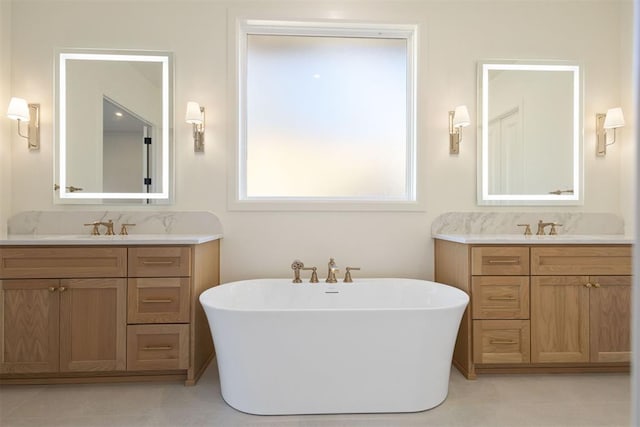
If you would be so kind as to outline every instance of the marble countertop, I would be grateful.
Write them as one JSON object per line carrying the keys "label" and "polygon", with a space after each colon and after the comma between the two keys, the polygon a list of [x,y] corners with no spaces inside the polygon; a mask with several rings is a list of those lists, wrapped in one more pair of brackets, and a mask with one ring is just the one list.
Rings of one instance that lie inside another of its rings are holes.
{"label": "marble countertop", "polygon": [[10,246],[23,245],[92,245],[173,245],[177,244],[181,245],[188,244],[188,245],[204,243],[222,238],[222,234],[152,234],[106,235],[95,236],[89,235],[57,234],[14,234],[8,235],[0,236],[0,245]]}
{"label": "marble countertop", "polygon": [[623,234],[594,234],[572,235],[567,234],[538,236],[534,235],[526,236],[522,234],[453,234],[437,233],[432,235],[433,239],[437,239],[466,244],[520,244],[533,245],[538,244],[542,245],[557,244],[619,244],[634,244],[634,237]]}

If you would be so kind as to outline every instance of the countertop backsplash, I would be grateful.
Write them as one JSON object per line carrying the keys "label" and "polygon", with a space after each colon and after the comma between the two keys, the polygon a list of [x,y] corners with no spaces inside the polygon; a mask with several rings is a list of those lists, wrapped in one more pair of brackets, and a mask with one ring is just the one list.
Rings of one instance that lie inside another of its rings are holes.
{"label": "countertop backsplash", "polygon": [[201,211],[45,211],[25,211],[17,214],[8,219],[7,231],[8,235],[21,235],[90,234],[92,227],[83,225],[95,221],[107,221],[111,219],[114,223],[114,231],[118,233],[122,223],[137,224],[128,228],[129,234],[222,234],[223,230],[220,221],[216,215],[210,212]]}
{"label": "countertop backsplash", "polygon": [[557,229],[558,234],[585,235],[603,234],[610,235],[625,233],[624,220],[620,216],[610,213],[588,213],[554,212],[451,212],[440,215],[433,221],[431,228],[432,235],[441,234],[523,234],[524,229],[516,224],[530,224],[534,234],[539,220],[561,224]]}

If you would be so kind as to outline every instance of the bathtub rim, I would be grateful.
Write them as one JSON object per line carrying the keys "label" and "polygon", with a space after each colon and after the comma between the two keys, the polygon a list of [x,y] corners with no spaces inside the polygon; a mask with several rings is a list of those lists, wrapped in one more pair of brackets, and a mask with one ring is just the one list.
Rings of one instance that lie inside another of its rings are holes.
{"label": "bathtub rim", "polygon": [[451,310],[468,306],[470,299],[469,294],[454,286],[438,282],[420,279],[391,277],[392,278],[363,278],[360,280],[407,280],[413,282],[425,282],[447,287],[453,289],[455,293],[460,293],[460,295],[466,297],[466,300],[442,306],[426,307],[405,307],[385,308],[381,307],[363,308],[239,308],[221,307],[203,303],[203,296],[207,291],[218,288],[225,285],[230,285],[249,282],[257,282],[266,280],[273,281],[282,281],[291,285],[312,287],[316,286],[335,287],[350,286],[359,285],[358,280],[351,283],[337,282],[339,283],[324,283],[326,282],[314,283],[307,282],[299,283],[293,283],[290,278],[269,278],[247,279],[224,283],[207,289],[201,293],[198,299],[201,305],[208,308],[226,312],[257,312],[261,313],[276,312],[298,313],[305,312],[397,312],[424,311],[432,311]]}

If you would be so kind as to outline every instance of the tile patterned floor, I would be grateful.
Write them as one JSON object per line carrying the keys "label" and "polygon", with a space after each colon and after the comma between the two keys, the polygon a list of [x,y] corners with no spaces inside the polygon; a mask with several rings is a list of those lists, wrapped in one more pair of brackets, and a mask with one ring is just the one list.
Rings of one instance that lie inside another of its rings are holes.
{"label": "tile patterned floor", "polygon": [[448,397],[443,404],[429,411],[406,414],[315,415],[303,416],[254,416],[239,412],[228,406],[221,397],[217,369],[214,362],[196,387],[185,387],[180,383],[147,383],[27,386],[3,386],[0,390],[0,425],[4,427],[16,426],[117,427],[151,426],[280,427],[340,427],[505,426],[581,426],[628,426],[630,422],[630,376],[626,374],[523,375],[485,375],[474,381],[468,381],[453,368]]}

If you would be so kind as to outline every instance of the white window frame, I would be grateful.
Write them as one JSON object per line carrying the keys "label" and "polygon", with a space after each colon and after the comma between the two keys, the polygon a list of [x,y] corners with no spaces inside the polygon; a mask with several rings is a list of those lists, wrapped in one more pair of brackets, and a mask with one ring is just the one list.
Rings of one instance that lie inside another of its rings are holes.
{"label": "white window frame", "polygon": [[[305,211],[324,210],[345,210],[404,211],[425,210],[418,199],[417,178],[416,105],[417,45],[418,29],[416,25],[406,24],[369,24],[345,22],[322,22],[249,19],[237,19],[235,29],[235,49],[231,49],[230,56],[232,86],[234,90],[235,107],[233,113],[236,120],[234,144],[229,183],[229,210]],[[393,38],[407,40],[407,125],[406,193],[403,199],[386,200],[381,198],[368,200],[352,199],[271,197],[249,198],[246,194],[246,169],[247,151],[246,128],[247,40],[249,35],[334,36],[347,37]]]}

